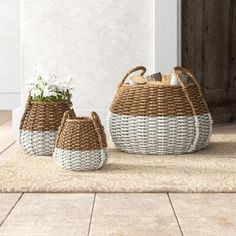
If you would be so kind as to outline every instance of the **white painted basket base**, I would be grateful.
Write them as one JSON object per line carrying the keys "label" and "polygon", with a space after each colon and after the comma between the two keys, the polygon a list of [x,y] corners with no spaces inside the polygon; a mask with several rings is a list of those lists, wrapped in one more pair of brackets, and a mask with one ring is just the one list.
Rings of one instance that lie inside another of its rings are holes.
{"label": "white painted basket base", "polygon": [[96,150],[76,151],[68,150],[57,148],[55,148],[55,152],[54,150],[53,156],[57,164],[65,169],[70,170],[81,171],[92,170],[96,170],[104,166],[106,162],[108,157],[108,153],[107,148],[105,148],[100,150]]}
{"label": "white painted basket base", "polygon": [[210,114],[208,113],[196,116],[159,116],[155,117],[145,116],[140,116],[120,115],[109,112],[108,117],[108,126],[112,140],[118,149],[124,151],[131,153],[150,154],[178,154],[192,152],[204,148],[208,145],[212,130],[212,124],[213,122]]}
{"label": "white painted basket base", "polygon": [[31,155],[46,156],[51,156],[53,153],[55,146],[56,134],[58,133],[55,131],[34,131],[20,130],[18,141],[25,152]]}

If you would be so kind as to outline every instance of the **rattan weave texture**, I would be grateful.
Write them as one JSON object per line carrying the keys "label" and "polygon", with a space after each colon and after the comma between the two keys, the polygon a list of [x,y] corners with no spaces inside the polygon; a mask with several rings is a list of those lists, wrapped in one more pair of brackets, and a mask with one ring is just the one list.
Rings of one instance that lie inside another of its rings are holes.
{"label": "rattan weave texture", "polygon": [[56,148],[53,154],[55,160],[57,164],[64,168],[68,170],[75,170],[79,171],[88,170],[93,170],[101,168],[106,162],[108,157],[106,136],[102,125],[97,113],[93,112],[91,113],[91,117],[76,117],[76,116],[73,110],[68,110],[64,115],[58,133],[56,143]]}
{"label": "rattan weave texture", "polygon": [[[125,76],[119,86],[118,90],[112,103],[108,117],[108,126],[113,141],[118,149],[132,153],[153,154],[169,154],[173,153],[178,154],[198,150],[207,146],[211,135],[212,125],[212,119],[205,101],[202,95],[201,89],[192,73],[186,69],[181,67],[175,67],[173,73],[177,79],[180,85],[169,85],[157,83],[135,84],[124,84],[125,81],[131,73],[137,70],[141,70],[143,76],[147,68],[140,66],[129,71]],[[183,74],[189,75],[189,80],[187,84],[180,79]]]}
{"label": "rattan weave texture", "polygon": [[53,155],[55,160],[58,165],[67,170],[85,171],[90,170],[96,170],[101,168],[107,162],[108,152],[107,148],[95,150],[89,150],[79,151],[81,150],[76,151],[68,150],[57,148],[56,147]]}
{"label": "rattan weave texture", "polygon": [[27,103],[25,112],[21,121],[20,129],[26,130],[37,131],[57,131],[60,125],[64,112],[71,108],[71,102],[69,101],[46,102],[36,102],[31,100],[31,97],[30,99]]}
{"label": "rattan weave texture", "polygon": [[152,154],[178,154],[190,152],[204,148],[208,145],[211,132],[212,120],[209,113],[203,115],[193,116],[160,116],[156,117],[150,116],[132,116],[109,113],[108,116],[108,125],[112,139],[118,149],[124,151],[131,153]]}
{"label": "rattan weave texture", "polygon": [[53,152],[55,147],[55,143],[57,132],[55,131],[36,131],[20,130],[19,137],[19,142],[21,146],[27,153],[31,155],[44,156],[51,156]]}
{"label": "rattan weave texture", "polygon": [[25,111],[21,120],[20,127],[19,143],[22,147],[28,154],[35,155],[52,155],[55,146],[56,134],[61,122],[64,112],[71,108],[72,104],[69,100],[62,101],[48,102],[39,102],[33,101],[31,97],[29,97],[25,109]]}

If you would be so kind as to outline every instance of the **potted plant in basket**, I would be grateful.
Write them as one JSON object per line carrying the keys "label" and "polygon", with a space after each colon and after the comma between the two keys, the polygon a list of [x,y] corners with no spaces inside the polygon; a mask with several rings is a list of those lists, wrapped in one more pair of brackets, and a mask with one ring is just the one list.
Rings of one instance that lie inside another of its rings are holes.
{"label": "potted plant in basket", "polygon": [[27,83],[30,92],[23,116],[20,125],[19,142],[21,146],[28,154],[37,155],[52,155],[55,145],[56,135],[62,119],[64,112],[70,109],[72,105],[71,100],[71,92],[72,88],[71,83],[71,79],[69,78],[63,81],[58,79],[54,74],[47,74],[37,73],[33,80]]}

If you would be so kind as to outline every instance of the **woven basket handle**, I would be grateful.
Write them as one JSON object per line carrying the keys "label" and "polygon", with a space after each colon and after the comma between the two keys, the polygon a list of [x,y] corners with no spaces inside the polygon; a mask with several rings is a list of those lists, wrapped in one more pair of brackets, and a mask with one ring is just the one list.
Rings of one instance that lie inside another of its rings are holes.
{"label": "woven basket handle", "polygon": [[58,144],[59,138],[63,129],[64,126],[67,119],[67,118],[71,118],[76,116],[74,110],[72,109],[65,111],[63,115],[63,117],[61,121],[61,123],[59,127],[56,139],[56,147]]}
{"label": "woven basket handle", "polygon": [[[182,67],[174,67],[173,72],[173,73],[176,77],[176,78],[181,86],[187,100],[191,108],[192,112],[195,117],[196,114],[197,116],[196,111],[191,99],[190,98],[185,82],[182,80],[180,76],[184,73],[185,73],[191,77],[191,80],[192,78],[195,84],[195,80],[196,81],[194,76],[193,76],[191,72],[186,69]],[[197,87],[200,85],[196,84],[198,85]]]}
{"label": "woven basket handle", "polygon": [[182,81],[184,83],[182,79],[180,77],[181,74],[185,74],[189,76],[197,87],[200,89],[200,86],[197,81],[195,77],[192,72],[191,72],[187,69],[183,67],[177,66],[178,67],[174,67],[173,71],[176,76],[176,77],[180,84],[181,84]]}
{"label": "woven basket handle", "polygon": [[206,108],[208,107],[206,102],[203,96],[200,85],[198,83],[194,75],[187,69],[183,67],[174,67],[173,72],[175,75],[183,90],[185,94],[186,98],[188,101],[192,109],[193,115],[197,115],[196,112],[195,108],[191,100],[185,83],[181,78],[181,74],[187,74],[192,80],[196,86],[198,90],[199,94],[203,99],[204,105],[205,103]]}
{"label": "woven basket handle", "polygon": [[98,115],[96,112],[92,112],[91,115],[91,119],[96,133],[98,138],[98,141],[101,149],[102,148],[107,147],[106,134],[105,136],[104,128]]}
{"label": "woven basket handle", "polygon": [[118,87],[119,88],[121,87],[130,74],[134,73],[133,72],[141,70],[141,71],[140,75],[143,76],[145,74],[146,70],[147,69],[143,66],[137,66],[133,68],[128,71],[125,75]]}
{"label": "woven basket handle", "polygon": [[[176,75],[177,80],[178,80],[182,87],[184,86],[185,88],[185,85],[181,78],[180,77],[181,74],[184,73],[190,77],[196,86],[198,90],[200,96],[202,96],[206,107],[207,107],[207,104],[203,96],[201,88],[195,77],[192,72],[191,72],[187,69],[183,67],[174,67],[174,72]],[[177,72],[180,71],[180,74]],[[181,83],[182,81],[183,85]]]}

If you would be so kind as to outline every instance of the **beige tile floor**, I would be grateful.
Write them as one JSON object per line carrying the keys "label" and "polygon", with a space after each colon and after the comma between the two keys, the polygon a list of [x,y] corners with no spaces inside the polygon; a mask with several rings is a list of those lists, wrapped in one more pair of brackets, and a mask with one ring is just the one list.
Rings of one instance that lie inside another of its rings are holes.
{"label": "beige tile floor", "polygon": [[[171,193],[113,194],[76,194],[70,193],[66,194],[58,193],[25,193],[21,194],[9,193],[0,193],[0,236],[65,236],[82,236],[86,235],[99,236],[164,236],[170,235],[171,236],[179,235],[192,236],[232,236],[236,235],[236,194],[193,194]],[[15,142],[15,138],[11,130],[11,117],[9,112],[0,112],[0,158],[5,151]],[[236,125],[235,124],[215,128],[215,132],[219,133],[227,133],[236,132]]]}

